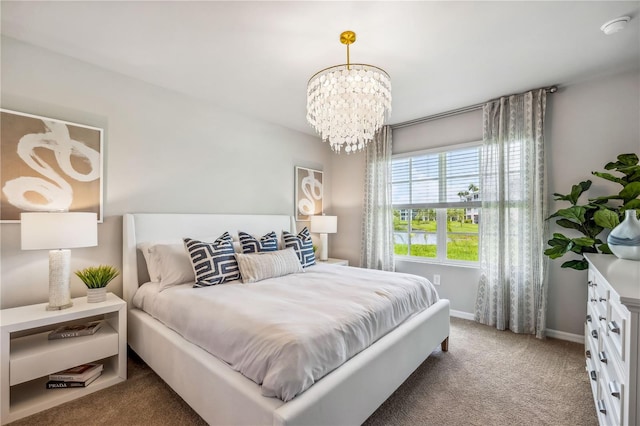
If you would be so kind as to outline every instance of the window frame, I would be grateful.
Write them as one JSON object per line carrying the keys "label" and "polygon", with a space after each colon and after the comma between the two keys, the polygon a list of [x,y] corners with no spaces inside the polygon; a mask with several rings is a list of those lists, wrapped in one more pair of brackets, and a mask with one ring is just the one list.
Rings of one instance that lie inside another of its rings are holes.
{"label": "window frame", "polygon": [[[393,204],[393,199],[391,206],[393,210],[399,210],[434,209],[436,213],[436,258],[407,255],[394,255],[398,260],[422,263],[442,264],[456,266],[480,268],[481,254],[479,250],[477,261],[451,259],[447,258],[447,213],[447,209],[468,208],[478,208],[481,212],[481,201],[451,202],[446,202],[446,165],[439,161],[438,181],[439,191],[439,201],[432,203],[414,203]],[[482,141],[475,141],[464,143],[402,153],[392,155],[392,161],[399,159],[419,157],[425,155],[442,154],[467,148],[482,147]],[[483,224],[480,218],[478,226],[478,247],[480,247],[480,228]],[[407,235],[411,234],[411,220],[408,220]],[[392,194],[393,183],[397,183],[392,180],[388,183]],[[412,183],[410,167],[408,181]],[[478,171],[478,179],[480,175],[481,164]],[[410,252],[410,240],[408,243]],[[478,159],[481,161],[481,154]]]}

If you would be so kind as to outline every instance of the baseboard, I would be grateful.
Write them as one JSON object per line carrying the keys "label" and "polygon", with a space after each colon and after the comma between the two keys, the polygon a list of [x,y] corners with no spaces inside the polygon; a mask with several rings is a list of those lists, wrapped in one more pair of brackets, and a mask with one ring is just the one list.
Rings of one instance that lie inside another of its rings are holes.
{"label": "baseboard", "polygon": [[[546,337],[553,338],[577,343],[584,344],[584,335],[580,335],[551,329],[546,329]],[[462,311],[450,310],[450,316],[453,317],[460,318],[468,320],[475,320],[474,314]]]}
{"label": "baseboard", "polygon": [[450,310],[450,316],[469,320],[475,320],[475,318],[474,314],[462,311],[452,310]]}
{"label": "baseboard", "polygon": [[573,342],[577,343],[584,344],[585,340],[585,336],[556,330],[548,329],[546,331],[546,336],[552,338]]}

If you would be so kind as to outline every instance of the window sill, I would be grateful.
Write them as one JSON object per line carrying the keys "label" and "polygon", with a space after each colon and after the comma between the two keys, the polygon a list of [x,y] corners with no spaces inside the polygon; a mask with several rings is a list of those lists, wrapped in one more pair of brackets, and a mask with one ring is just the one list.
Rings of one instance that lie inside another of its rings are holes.
{"label": "window sill", "polygon": [[395,262],[404,262],[413,263],[430,264],[442,266],[460,267],[465,268],[476,269],[480,269],[480,262],[456,261],[449,260],[443,261],[435,259],[414,257],[410,256],[395,256]]}

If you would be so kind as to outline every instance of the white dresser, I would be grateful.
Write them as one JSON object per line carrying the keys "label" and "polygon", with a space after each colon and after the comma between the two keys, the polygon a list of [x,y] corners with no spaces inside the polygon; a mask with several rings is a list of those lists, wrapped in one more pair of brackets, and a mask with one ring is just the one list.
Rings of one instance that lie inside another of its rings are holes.
{"label": "white dresser", "polygon": [[587,315],[585,325],[585,340],[586,368],[589,376],[600,426],[624,425],[640,425],[640,262],[618,259],[614,255],[588,254],[585,256],[589,262]]}

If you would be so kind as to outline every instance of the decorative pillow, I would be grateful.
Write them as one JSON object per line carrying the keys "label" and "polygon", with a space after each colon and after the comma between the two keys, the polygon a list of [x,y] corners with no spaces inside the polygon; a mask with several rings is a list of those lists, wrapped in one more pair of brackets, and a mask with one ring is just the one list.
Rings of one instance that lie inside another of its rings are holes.
{"label": "decorative pillow", "polygon": [[157,244],[148,248],[151,258],[156,266],[160,284],[160,291],[176,285],[188,282],[193,282],[195,278],[190,258],[185,248],[184,244],[177,243],[175,244]]}
{"label": "decorative pillow", "polygon": [[245,232],[239,231],[238,234],[240,242],[242,246],[242,253],[246,254],[251,253],[268,252],[278,251],[278,241],[277,234],[273,231],[265,235],[258,240],[251,235]]}
{"label": "decorative pillow", "polygon": [[289,248],[284,250],[261,253],[244,254],[236,253],[236,257],[240,271],[243,283],[251,283],[260,281],[265,279],[278,277],[304,271],[293,248]]}
{"label": "decorative pillow", "polygon": [[212,243],[204,242],[188,238],[184,238],[184,245],[189,254],[195,277],[195,282],[194,287],[202,287],[214,285],[232,281],[240,279],[240,275],[237,262],[234,255],[234,251],[231,236],[227,233],[225,233]]}
{"label": "decorative pillow", "polygon": [[315,264],[315,257],[312,240],[308,228],[304,227],[297,236],[285,231],[282,232],[284,247],[287,248],[292,247],[296,253],[302,267],[307,267]]}

